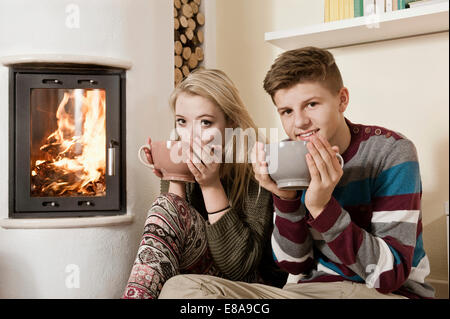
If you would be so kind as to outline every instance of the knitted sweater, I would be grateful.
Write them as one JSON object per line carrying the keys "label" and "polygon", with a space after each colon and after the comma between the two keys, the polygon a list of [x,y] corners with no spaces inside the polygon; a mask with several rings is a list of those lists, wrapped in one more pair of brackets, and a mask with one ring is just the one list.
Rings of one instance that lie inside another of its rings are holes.
{"label": "knitted sweater", "polygon": [[300,274],[298,282],[321,282],[347,280],[364,283],[382,293],[395,293],[411,298],[434,297],[434,289],[423,280],[429,273],[429,263],[423,247],[421,213],[421,201],[422,189],[417,154],[413,143],[401,135],[381,127],[358,125],[346,120],[351,132],[351,141],[349,147],[342,155],[345,162],[343,176],[334,190],[332,198],[319,216],[314,219],[307,210],[304,204],[305,191],[295,200],[289,201],[273,196],[276,215],[272,241],[274,256],[278,265],[292,274]]}
{"label": "knitted sweater", "polygon": [[[287,273],[279,269],[273,259],[270,240],[273,228],[273,217],[274,213],[271,193],[260,187],[253,179],[249,185],[248,194],[244,202],[244,208],[233,207],[228,211],[214,224],[209,224],[201,189],[197,183],[186,183],[186,200],[205,218],[207,239],[210,251],[216,265],[227,279],[250,282],[256,281],[279,287],[286,283]],[[161,193],[168,192],[169,181],[161,181]],[[226,183],[221,181],[227,194],[228,192]]]}

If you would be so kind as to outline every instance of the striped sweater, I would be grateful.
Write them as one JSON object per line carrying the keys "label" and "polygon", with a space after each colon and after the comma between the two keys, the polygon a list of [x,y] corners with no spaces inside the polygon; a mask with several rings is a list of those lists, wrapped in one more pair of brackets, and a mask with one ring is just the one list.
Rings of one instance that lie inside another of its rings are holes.
{"label": "striped sweater", "polygon": [[421,214],[421,183],[417,153],[413,143],[401,135],[381,127],[358,125],[346,120],[351,132],[351,143],[342,156],[345,162],[343,176],[334,190],[332,198],[319,216],[315,220],[309,213],[304,204],[305,191],[295,200],[282,200],[274,195],[275,224],[272,236],[272,244],[275,261],[283,269],[294,275],[299,275],[295,280],[299,282],[325,282],[345,280],[364,283],[382,293],[395,293],[411,298],[434,298],[434,289],[423,280],[429,273],[429,262],[423,246]]}

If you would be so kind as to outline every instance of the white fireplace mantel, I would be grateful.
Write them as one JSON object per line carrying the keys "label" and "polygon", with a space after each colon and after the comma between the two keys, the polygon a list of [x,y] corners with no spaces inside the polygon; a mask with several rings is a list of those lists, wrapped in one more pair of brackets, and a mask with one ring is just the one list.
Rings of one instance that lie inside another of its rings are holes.
{"label": "white fireplace mantel", "polygon": [[120,68],[128,70],[132,68],[132,62],[128,60],[111,57],[82,55],[62,54],[25,54],[23,55],[16,55],[6,56],[0,57],[0,63],[6,66],[11,66],[16,64],[31,63],[65,63],[84,64],[88,64],[112,67]]}
{"label": "white fireplace mantel", "polygon": [[80,217],[66,218],[44,218],[12,219],[7,218],[3,219],[0,219],[0,227],[7,229],[50,229],[73,228],[98,227],[114,226],[130,224],[134,221],[134,214],[124,214],[126,215],[108,216]]}

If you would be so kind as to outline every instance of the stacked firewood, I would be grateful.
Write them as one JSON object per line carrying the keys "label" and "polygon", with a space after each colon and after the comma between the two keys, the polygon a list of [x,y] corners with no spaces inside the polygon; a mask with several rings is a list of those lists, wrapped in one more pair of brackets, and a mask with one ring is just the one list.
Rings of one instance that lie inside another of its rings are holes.
{"label": "stacked firewood", "polygon": [[204,38],[204,34],[202,28],[205,23],[205,15],[199,11],[201,0],[174,0],[174,7],[173,11],[174,15],[174,59],[175,85],[182,81],[189,73],[200,65],[203,60],[204,56],[202,45]]}

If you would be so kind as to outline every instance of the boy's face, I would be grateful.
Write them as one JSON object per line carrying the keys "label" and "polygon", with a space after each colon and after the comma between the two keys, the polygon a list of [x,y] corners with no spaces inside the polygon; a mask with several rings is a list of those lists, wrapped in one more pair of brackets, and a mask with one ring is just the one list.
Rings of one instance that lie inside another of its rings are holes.
{"label": "boy's face", "polygon": [[348,105],[348,89],[342,88],[339,93],[335,95],[323,86],[317,82],[306,82],[297,84],[290,88],[278,90],[274,96],[274,101],[284,129],[289,138],[293,140],[309,141],[313,133],[319,132],[323,136],[329,141],[331,145],[341,145],[340,134],[342,130],[342,125],[346,125],[343,117],[343,113]]}

